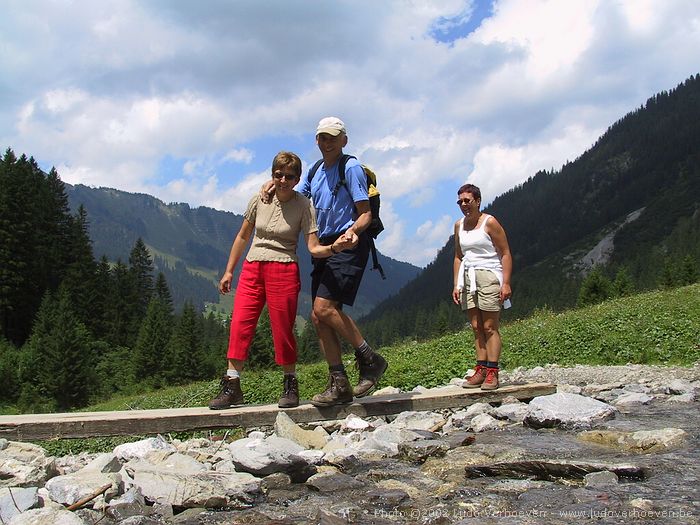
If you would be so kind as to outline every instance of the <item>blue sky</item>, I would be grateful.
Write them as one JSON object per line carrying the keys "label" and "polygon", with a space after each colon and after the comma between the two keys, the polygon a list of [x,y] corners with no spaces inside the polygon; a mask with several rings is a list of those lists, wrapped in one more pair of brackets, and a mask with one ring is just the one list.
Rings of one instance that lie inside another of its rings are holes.
{"label": "blue sky", "polygon": [[700,4],[695,0],[523,0],[464,1],[352,0],[199,0],[4,0],[0,29],[0,145],[33,156],[45,170],[55,165],[63,181],[151,194],[167,202],[184,202],[242,213],[249,198],[269,176],[270,159],[281,149],[296,151],[308,166],[319,157],[314,141],[315,125],[322,116],[337,115],[347,123],[350,152],[376,171],[382,192],[382,217],[387,229],[378,242],[379,249],[389,256],[421,266],[429,264],[446,241],[460,212],[454,204],[456,188],[468,181],[481,187],[485,204],[542,169],[556,169],[579,156],[614,122],[658,91],[670,89],[700,70]]}

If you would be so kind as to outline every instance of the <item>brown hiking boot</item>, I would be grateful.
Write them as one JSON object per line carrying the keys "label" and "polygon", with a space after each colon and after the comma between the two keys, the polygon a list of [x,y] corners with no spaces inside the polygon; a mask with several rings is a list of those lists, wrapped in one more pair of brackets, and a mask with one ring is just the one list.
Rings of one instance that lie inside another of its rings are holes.
{"label": "brown hiking boot", "polygon": [[209,408],[213,410],[220,410],[230,408],[244,403],[243,394],[240,385],[240,378],[233,378],[225,375],[221,380],[220,385],[221,389],[218,395],[210,401]]}
{"label": "brown hiking boot", "polygon": [[337,405],[338,404],[351,403],[353,399],[352,389],[347,376],[341,372],[331,372],[329,378],[327,388],[324,392],[316,395],[311,399],[311,403],[315,406],[321,407]]}
{"label": "brown hiking boot", "polygon": [[465,383],[463,384],[463,388],[477,388],[481,386],[484,382],[486,378],[486,367],[481,365],[477,365],[474,372],[471,376],[467,378]]}
{"label": "brown hiking boot", "polygon": [[368,359],[356,358],[356,365],[359,370],[359,374],[360,378],[358,383],[353,389],[353,396],[360,398],[366,396],[374,390],[378,381],[387,369],[388,365],[387,361],[379,354],[373,353]]}
{"label": "brown hiking boot", "polygon": [[481,390],[494,390],[498,389],[499,385],[498,376],[499,368],[487,368],[486,372],[486,376],[481,386]]}
{"label": "brown hiking boot", "polygon": [[299,404],[299,392],[297,379],[295,375],[285,374],[283,381],[283,392],[282,396],[279,400],[278,405],[279,408],[288,408],[297,407]]}

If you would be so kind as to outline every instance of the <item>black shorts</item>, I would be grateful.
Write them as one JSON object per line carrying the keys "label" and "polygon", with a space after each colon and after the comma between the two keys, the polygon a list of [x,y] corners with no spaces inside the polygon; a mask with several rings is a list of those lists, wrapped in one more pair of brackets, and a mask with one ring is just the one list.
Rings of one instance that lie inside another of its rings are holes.
{"label": "black shorts", "polygon": [[[370,252],[369,237],[364,233],[359,236],[358,244],[352,249],[345,250],[328,258],[312,259],[313,269],[311,274],[312,280],[312,299],[320,297],[351,306],[354,302],[360,285]],[[321,238],[321,243],[327,245],[332,243],[336,237]]]}

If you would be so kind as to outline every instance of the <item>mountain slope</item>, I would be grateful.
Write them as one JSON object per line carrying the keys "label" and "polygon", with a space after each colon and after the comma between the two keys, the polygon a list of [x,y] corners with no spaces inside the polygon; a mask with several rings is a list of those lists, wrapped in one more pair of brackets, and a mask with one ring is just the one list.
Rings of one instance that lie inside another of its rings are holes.
{"label": "mountain slope", "polygon": [[[606,250],[601,250],[599,262],[611,272],[626,266],[636,286],[642,288],[654,287],[666,258],[690,255],[700,261],[700,77],[695,74],[671,92],[663,92],[650,98],[644,106],[630,113],[611,126],[592,148],[557,172],[540,172],[497,198],[483,211],[495,215],[504,226],[514,258],[513,309],[504,314],[505,319],[523,316],[540,306],[563,308],[574,305],[582,277],[590,265],[582,264],[582,259],[607,236]],[[380,304],[371,315],[373,321],[363,323],[367,332],[383,341],[383,334],[398,332],[399,336],[413,336],[420,315],[428,315],[448,302],[452,285],[452,242],[450,238],[431,265],[397,295]],[[464,322],[461,312],[451,308],[448,313],[452,326]],[[395,314],[395,308],[407,304],[412,305],[399,321]]]}
{"label": "mountain slope", "polygon": [[[154,197],[144,194],[135,194],[108,188],[92,188],[81,185],[66,185],[70,206],[75,211],[81,203],[86,208],[95,256],[99,258],[104,254],[112,261],[119,259],[126,261],[137,238],[141,237],[154,255],[159,270],[163,270],[173,291],[173,298],[178,306],[187,297],[200,307],[205,302],[219,302],[216,286],[226,264],[231,244],[242,223],[242,216],[205,207],[192,208],[184,203],[166,204]],[[420,272],[418,267],[380,255],[378,256],[388,278],[383,281],[377,272],[367,269],[354,310],[358,314],[366,313],[378,303],[396,292]],[[303,241],[299,248],[299,256],[302,287],[300,314],[306,316],[310,307],[310,256]]]}

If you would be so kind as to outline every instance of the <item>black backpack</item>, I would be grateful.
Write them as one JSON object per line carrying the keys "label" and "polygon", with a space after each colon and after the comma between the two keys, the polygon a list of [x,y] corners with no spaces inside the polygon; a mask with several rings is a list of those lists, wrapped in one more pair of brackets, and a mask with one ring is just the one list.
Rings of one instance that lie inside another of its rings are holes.
{"label": "black backpack", "polygon": [[[373,270],[378,270],[383,280],[386,279],[383,269],[379,263],[374,240],[384,229],[379,213],[380,207],[380,194],[377,188],[377,182],[375,173],[365,165],[361,165],[367,179],[369,202],[372,218],[370,226],[365,230],[369,236],[370,246],[373,264]],[[345,169],[347,161],[351,158],[356,159],[356,157],[347,154],[343,154],[340,158],[338,168],[339,180],[332,192],[334,198],[342,185],[346,187]],[[316,162],[310,169],[308,177],[309,186],[319,167],[323,164],[323,159]]]}

